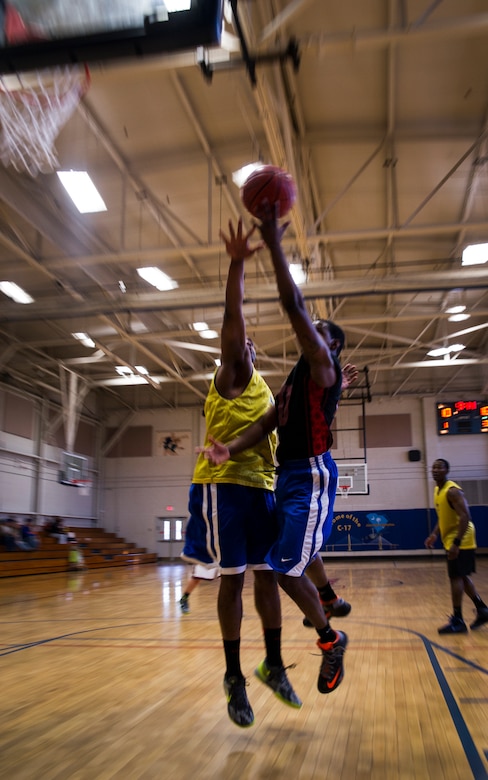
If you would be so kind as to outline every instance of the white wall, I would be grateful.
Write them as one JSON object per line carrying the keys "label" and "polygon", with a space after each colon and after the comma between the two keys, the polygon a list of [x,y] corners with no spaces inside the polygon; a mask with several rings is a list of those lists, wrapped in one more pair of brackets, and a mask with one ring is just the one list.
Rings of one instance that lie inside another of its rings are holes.
{"label": "white wall", "polygon": [[[29,513],[37,505],[40,514],[87,518],[96,517],[100,525],[154,552],[158,552],[156,518],[164,516],[187,517],[188,492],[196,459],[195,447],[203,443],[205,422],[200,408],[173,410],[165,409],[140,412],[131,419],[131,426],[151,426],[153,430],[153,455],[149,457],[121,458],[103,458],[101,462],[100,494],[82,498],[78,489],[57,484],[57,474],[61,453],[57,448],[43,444],[38,457],[35,442],[0,431],[0,513]],[[445,457],[451,464],[451,476],[458,480],[488,480],[488,435],[438,436],[436,426],[435,397],[390,399],[374,398],[371,404],[365,404],[366,424],[368,415],[410,414],[412,424],[412,441],[410,446],[367,448],[369,495],[351,495],[346,499],[336,498],[336,510],[361,511],[432,507],[433,484],[430,472],[433,461],[438,457]],[[357,429],[362,406],[342,404],[338,416],[338,446],[333,455],[339,460],[362,456],[358,430],[345,434],[340,430],[349,427]],[[184,451],[172,456],[155,450],[157,433],[163,431],[190,433]],[[409,462],[408,449],[419,449],[422,455],[420,462]],[[106,421],[107,428],[118,424],[115,419]],[[41,474],[36,488],[36,468]]]}
{"label": "white wall", "polygon": [[[375,399],[365,407],[366,416],[375,415],[409,414],[412,422],[412,443],[408,446],[367,449],[368,477],[370,495],[351,495],[346,499],[337,496],[336,507],[341,512],[343,504],[349,511],[432,507],[433,482],[431,476],[431,465],[437,457],[445,457],[451,464],[451,476],[456,479],[471,478],[488,479],[488,435],[438,436],[436,427],[435,398],[430,397],[423,399]],[[188,491],[196,458],[194,448],[203,442],[205,422],[199,409],[142,412],[133,418],[130,425],[152,425],[155,431],[192,431],[192,451],[176,457],[158,455],[148,458],[111,458],[104,461],[104,511],[100,522],[106,529],[113,530],[157,553],[155,518],[161,516],[187,516]],[[339,459],[363,456],[358,431],[344,435],[340,429],[337,437],[340,445],[333,453]],[[358,428],[361,406],[342,405],[338,417],[338,428]],[[409,449],[419,449],[422,455],[420,462],[409,462],[408,454]],[[171,512],[164,509],[169,505],[174,506]]]}
{"label": "white wall", "polygon": [[[34,513],[41,518],[59,514],[65,518],[85,518],[90,521],[96,513],[96,487],[86,496],[79,488],[59,484],[58,474],[62,464],[62,449],[43,443],[39,449],[36,441],[4,432],[0,432],[0,511],[1,515]],[[88,468],[90,473],[93,467],[92,459],[87,457]]]}
{"label": "white wall", "polygon": [[[412,442],[410,446],[367,448],[367,464],[370,495],[351,495],[346,499],[337,498],[335,507],[342,506],[342,501],[347,501],[348,510],[424,508],[433,506],[432,496],[434,484],[431,475],[431,466],[436,458],[442,457],[449,461],[451,468],[450,476],[455,480],[472,479],[488,479],[488,434],[451,436],[441,436],[437,435],[436,398],[430,396],[423,398],[375,399],[365,407],[366,419],[366,442],[367,440],[367,415],[380,415],[410,414],[412,427]],[[341,406],[338,416],[339,427],[357,426],[360,407]],[[345,447],[334,450],[334,457],[341,459],[362,454],[359,446],[353,447],[351,435]],[[409,449],[421,450],[421,460],[413,463],[408,460]],[[339,442],[344,437],[338,436]]]}
{"label": "white wall", "polygon": [[[103,481],[104,487],[100,522],[103,527],[137,543],[151,551],[157,552],[156,518],[164,516],[187,517],[188,492],[196,459],[195,449],[198,444],[203,444],[204,420],[200,409],[143,411],[131,420],[131,426],[153,426],[153,456],[136,458],[103,458]],[[176,454],[156,452],[156,433],[165,432],[191,432],[184,450]],[[109,419],[108,426],[112,424]]]}

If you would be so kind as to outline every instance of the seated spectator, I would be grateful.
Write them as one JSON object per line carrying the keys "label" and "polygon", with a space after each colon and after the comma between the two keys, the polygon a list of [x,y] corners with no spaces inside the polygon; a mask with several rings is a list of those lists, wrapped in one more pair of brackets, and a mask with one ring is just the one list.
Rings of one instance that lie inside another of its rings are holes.
{"label": "seated spectator", "polygon": [[30,518],[23,521],[20,525],[20,529],[21,537],[23,541],[31,550],[35,550],[39,549],[40,545],[40,540],[37,529],[34,524],[34,521]]}
{"label": "seated spectator", "polygon": [[57,538],[59,543],[67,543],[68,539],[68,529],[65,527],[64,522],[61,517],[55,516],[50,523],[46,524],[46,531],[48,535],[52,537]]}
{"label": "seated spectator", "polygon": [[2,526],[1,531],[3,542],[7,552],[11,552],[19,550],[27,551],[33,549],[26,545],[21,536],[20,527],[18,521],[11,517],[2,521]]}

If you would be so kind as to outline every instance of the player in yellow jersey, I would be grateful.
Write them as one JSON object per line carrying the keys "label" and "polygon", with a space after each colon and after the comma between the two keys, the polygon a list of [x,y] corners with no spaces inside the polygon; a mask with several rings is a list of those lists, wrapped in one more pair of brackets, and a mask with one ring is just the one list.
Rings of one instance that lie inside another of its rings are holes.
{"label": "player in yellow jersey", "polygon": [[[223,641],[226,664],[224,684],[229,716],[239,727],[252,726],[254,716],[246,691],[246,681],[240,665],[240,643],[243,608],[242,593],[246,568],[253,569],[255,603],[263,628],[266,656],[255,671],[256,676],[271,689],[280,700],[291,707],[300,708],[301,704],[288,679],[281,656],[281,605],[275,574],[264,558],[276,539],[278,530],[275,513],[274,486],[276,436],[272,432],[254,447],[231,462],[213,467],[202,453],[198,457],[189,494],[189,518],[182,558],[191,563],[220,564],[221,572],[218,600],[218,614]],[[254,367],[256,353],[252,340],[247,337],[242,309],[244,293],[244,263],[260,246],[250,248],[249,241],[255,229],[245,233],[240,219],[236,229],[229,222],[229,236],[220,233],[231,259],[226,286],[225,306],[221,337],[221,364],[214,375],[204,408],[206,424],[205,447],[210,443],[209,436],[226,439],[236,437],[253,421],[261,417],[274,402],[271,390]]]}
{"label": "player in yellow jersey", "polygon": [[468,629],[462,616],[462,600],[464,592],[471,599],[476,609],[477,615],[470,627],[473,631],[488,622],[488,608],[479,595],[470,576],[476,570],[475,565],[476,538],[474,525],[471,519],[469,507],[463,492],[459,485],[447,477],[450,467],[447,460],[440,458],[433,462],[432,473],[436,486],[434,490],[434,503],[438,520],[436,525],[429,537],[425,541],[425,545],[432,549],[439,534],[447,556],[448,575],[450,580],[453,613],[447,624],[438,629],[438,634],[449,634],[466,633]]}

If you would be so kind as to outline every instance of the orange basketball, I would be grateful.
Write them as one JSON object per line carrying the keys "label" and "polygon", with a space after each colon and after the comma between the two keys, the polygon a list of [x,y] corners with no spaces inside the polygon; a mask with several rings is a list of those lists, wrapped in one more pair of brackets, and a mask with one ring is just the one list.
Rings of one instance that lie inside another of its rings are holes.
{"label": "orange basketball", "polygon": [[279,211],[278,215],[280,218],[286,215],[294,205],[297,193],[295,183],[291,175],[279,167],[271,165],[264,165],[249,175],[241,189],[241,200],[248,211],[255,217],[259,218],[261,208],[266,201],[272,206],[279,203]]}

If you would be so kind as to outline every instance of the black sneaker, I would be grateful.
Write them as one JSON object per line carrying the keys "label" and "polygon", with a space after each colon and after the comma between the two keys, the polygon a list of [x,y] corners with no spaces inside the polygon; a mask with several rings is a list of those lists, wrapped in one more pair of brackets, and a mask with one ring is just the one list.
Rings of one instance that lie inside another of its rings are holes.
{"label": "black sneaker", "polygon": [[336,633],[336,639],[332,642],[326,643],[322,643],[318,639],[317,644],[323,655],[318,681],[318,690],[322,693],[329,693],[333,691],[338,687],[342,680],[344,675],[343,658],[348,640],[347,635],[340,631]]}
{"label": "black sneaker", "polygon": [[488,622],[488,607],[482,607],[477,610],[477,616],[473,623],[471,623],[470,628],[474,631],[483,625]]}
{"label": "black sneaker", "polygon": [[260,680],[271,688],[279,700],[288,705],[295,708],[301,708],[302,703],[295,693],[287,677],[285,667],[269,667],[264,659],[255,670],[254,674]]}
{"label": "black sneaker", "polygon": [[456,615],[451,615],[447,624],[439,628],[438,631],[439,634],[455,634],[466,633],[468,629],[463,619],[455,616]]}
{"label": "black sneaker", "polygon": [[[324,611],[324,613],[327,619],[337,617],[346,617],[351,611],[351,605],[342,598],[338,598],[332,602],[326,604],[321,601]],[[305,617],[302,624],[306,627],[313,627],[313,624]]]}
{"label": "black sneaker", "polygon": [[252,725],[254,721],[254,714],[248,700],[245,688],[246,684],[245,678],[233,677],[224,677],[224,689],[228,705],[228,713],[231,720],[237,725],[244,728]]}
{"label": "black sneaker", "polygon": [[190,611],[189,600],[189,596],[182,596],[179,603],[180,603],[180,608],[182,613],[187,615]]}

